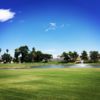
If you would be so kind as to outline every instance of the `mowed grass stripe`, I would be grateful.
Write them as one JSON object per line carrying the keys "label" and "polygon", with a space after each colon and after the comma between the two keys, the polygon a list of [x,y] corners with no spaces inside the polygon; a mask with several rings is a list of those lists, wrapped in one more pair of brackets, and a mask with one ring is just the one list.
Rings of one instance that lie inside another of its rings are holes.
{"label": "mowed grass stripe", "polygon": [[26,69],[8,70],[0,70],[0,100],[99,100],[100,98],[100,69],[98,68],[92,68],[86,69],[82,68],[71,69],[65,68],[63,69]]}

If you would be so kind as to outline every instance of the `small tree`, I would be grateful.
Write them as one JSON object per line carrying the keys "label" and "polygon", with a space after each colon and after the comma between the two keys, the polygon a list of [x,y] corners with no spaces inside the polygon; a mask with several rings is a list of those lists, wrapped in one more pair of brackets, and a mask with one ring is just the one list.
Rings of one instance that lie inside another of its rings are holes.
{"label": "small tree", "polygon": [[1,51],[2,51],[0,47],[0,63],[2,61],[1,56]]}
{"label": "small tree", "polygon": [[69,62],[70,60],[70,58],[68,54],[69,53],[63,52],[61,56],[62,57],[64,58],[64,62]]}
{"label": "small tree", "polygon": [[29,53],[25,56],[24,61],[27,62],[33,62],[31,53]]}
{"label": "small tree", "polygon": [[20,57],[19,59],[20,51],[18,47],[16,50],[15,48],[14,58],[15,56],[15,62],[19,62]]}
{"label": "small tree", "polygon": [[2,50],[0,47],[0,54]]}
{"label": "small tree", "polygon": [[34,61],[39,62],[41,62],[43,59],[43,53],[40,51],[36,51],[36,55],[34,59]]}
{"label": "small tree", "polygon": [[81,54],[81,59],[85,62],[89,61],[88,60],[88,55],[86,51],[83,51]]}
{"label": "small tree", "polygon": [[29,49],[28,46],[21,46],[19,49],[21,55],[22,55],[21,60],[22,64],[24,61],[25,63],[26,57],[28,54]]}
{"label": "small tree", "polygon": [[75,50],[73,53],[73,57],[74,63],[79,55]]}
{"label": "small tree", "polygon": [[99,55],[98,51],[91,51],[90,54],[90,61],[95,63],[96,62],[100,61],[99,60]]}
{"label": "small tree", "polygon": [[78,56],[77,52],[73,51],[75,52],[68,51],[70,52],[68,54],[70,58],[70,62],[75,62]]}
{"label": "small tree", "polygon": [[50,54],[43,54],[43,58],[44,62],[48,62],[52,57],[52,55]]}
{"label": "small tree", "polygon": [[34,47],[33,47],[30,55],[31,57],[32,62],[35,60],[36,56],[36,52]]}
{"label": "small tree", "polygon": [[10,63],[12,59],[13,58],[9,55],[11,54],[4,53],[2,56],[2,61],[5,63]]}
{"label": "small tree", "polygon": [[9,51],[7,48],[6,50],[7,54]]}
{"label": "small tree", "polygon": [[74,61],[74,57],[73,52],[69,51],[68,53],[69,59],[70,57],[70,62],[73,62]]}

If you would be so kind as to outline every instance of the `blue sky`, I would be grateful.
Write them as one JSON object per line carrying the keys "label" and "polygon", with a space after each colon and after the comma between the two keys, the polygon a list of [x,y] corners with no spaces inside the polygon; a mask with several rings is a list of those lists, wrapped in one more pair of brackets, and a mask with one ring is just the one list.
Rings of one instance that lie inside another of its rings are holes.
{"label": "blue sky", "polygon": [[13,55],[14,49],[22,45],[27,45],[31,48],[34,47],[38,50],[42,50],[44,52],[50,53],[56,56],[60,54],[64,51],[70,51],[68,50],[80,52],[84,50],[90,51],[92,50],[96,50],[100,51],[99,41],[100,37],[100,1],[98,0],[0,0],[0,49],[1,47],[4,52],[6,50],[4,49],[9,49],[11,54]]}

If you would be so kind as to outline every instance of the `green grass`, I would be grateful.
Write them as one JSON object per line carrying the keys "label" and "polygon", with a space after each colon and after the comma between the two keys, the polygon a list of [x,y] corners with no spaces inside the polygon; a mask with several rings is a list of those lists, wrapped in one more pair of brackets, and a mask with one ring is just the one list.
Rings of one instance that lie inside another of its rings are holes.
{"label": "green grass", "polygon": [[64,68],[62,69],[26,69],[8,70],[0,70],[0,100],[100,100],[100,69],[98,68],[86,68],[88,69],[80,68],[73,69],[68,68]]}
{"label": "green grass", "polygon": [[74,63],[63,63],[55,62],[51,62],[45,63],[40,62],[36,63],[18,63],[8,64],[10,63],[4,64],[0,64],[0,69],[4,68],[2,69],[11,68],[31,68],[33,66],[40,66],[53,65],[61,65],[59,64],[64,65],[72,65]]}
{"label": "green grass", "polygon": [[0,68],[30,68],[32,66],[37,66],[48,65],[48,63],[16,63],[10,64],[6,63],[8,64],[0,64]]}

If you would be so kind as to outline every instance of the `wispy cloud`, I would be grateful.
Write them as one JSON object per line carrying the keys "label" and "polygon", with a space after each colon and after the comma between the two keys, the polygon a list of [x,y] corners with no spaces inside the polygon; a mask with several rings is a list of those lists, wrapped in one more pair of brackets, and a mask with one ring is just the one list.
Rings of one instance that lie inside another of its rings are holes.
{"label": "wispy cloud", "polygon": [[45,32],[52,31],[50,30],[55,30],[60,28],[64,28],[65,26],[65,24],[63,24],[59,25],[53,22],[51,22],[51,24],[50,22],[45,30]]}
{"label": "wispy cloud", "polygon": [[57,26],[56,23],[51,22],[51,24],[50,22],[48,26],[45,30],[46,32],[50,30],[56,30]]}
{"label": "wispy cloud", "polygon": [[9,20],[13,18],[14,18],[15,14],[15,12],[13,12],[9,9],[0,9],[0,22],[4,22]]}

